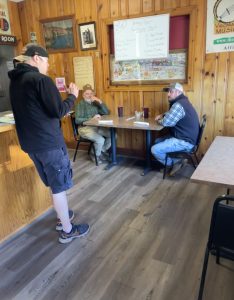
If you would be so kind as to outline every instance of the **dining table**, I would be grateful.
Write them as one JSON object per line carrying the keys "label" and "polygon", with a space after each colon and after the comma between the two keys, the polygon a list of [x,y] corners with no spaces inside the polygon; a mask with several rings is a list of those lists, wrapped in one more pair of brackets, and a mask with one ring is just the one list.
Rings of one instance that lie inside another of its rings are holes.
{"label": "dining table", "polygon": [[145,166],[142,175],[147,174],[151,169],[151,131],[159,131],[163,129],[163,126],[158,124],[157,123],[154,118],[150,118],[144,119],[143,117],[138,119],[134,116],[127,116],[119,117],[115,115],[104,115],[99,119],[95,119],[93,118],[83,123],[84,125],[101,127],[110,128],[111,138],[111,161],[105,169],[109,169],[113,166],[118,165],[117,157],[116,134],[116,129],[120,128],[123,129],[138,130],[142,130],[145,132],[146,152]]}

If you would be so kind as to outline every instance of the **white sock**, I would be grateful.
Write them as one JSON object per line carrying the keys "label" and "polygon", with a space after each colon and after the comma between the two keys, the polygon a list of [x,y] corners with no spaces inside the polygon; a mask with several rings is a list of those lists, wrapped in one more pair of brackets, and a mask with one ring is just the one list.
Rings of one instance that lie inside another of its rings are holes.
{"label": "white sock", "polygon": [[57,213],[58,218],[60,219],[62,224],[63,230],[64,231],[68,233],[71,231],[72,227],[69,217],[68,206],[66,193],[65,191],[63,192],[55,194],[52,194],[54,207]]}

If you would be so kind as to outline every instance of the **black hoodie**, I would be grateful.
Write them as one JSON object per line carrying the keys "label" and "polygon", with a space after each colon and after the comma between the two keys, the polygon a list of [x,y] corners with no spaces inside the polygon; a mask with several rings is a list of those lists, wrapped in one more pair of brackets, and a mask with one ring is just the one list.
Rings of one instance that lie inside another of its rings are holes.
{"label": "black hoodie", "polygon": [[63,101],[57,88],[51,78],[45,75],[41,74],[37,68],[25,63],[21,63],[13,70],[8,72],[10,80],[10,98],[15,120],[16,128],[21,148],[28,153],[35,153],[60,148],[65,146],[64,139],[60,127],[60,119],[70,111],[76,98],[74,95],[69,94],[67,99]]}

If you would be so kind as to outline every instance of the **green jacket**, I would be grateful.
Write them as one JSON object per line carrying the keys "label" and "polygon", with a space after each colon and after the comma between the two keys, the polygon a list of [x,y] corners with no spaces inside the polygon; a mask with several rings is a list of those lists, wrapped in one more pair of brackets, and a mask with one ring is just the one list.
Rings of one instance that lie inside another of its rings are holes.
{"label": "green jacket", "polygon": [[104,103],[100,104],[96,102],[94,102],[90,104],[86,101],[83,98],[77,105],[75,109],[75,116],[76,124],[81,125],[86,121],[92,118],[97,114],[103,115],[107,115],[109,114],[109,110],[108,109]]}

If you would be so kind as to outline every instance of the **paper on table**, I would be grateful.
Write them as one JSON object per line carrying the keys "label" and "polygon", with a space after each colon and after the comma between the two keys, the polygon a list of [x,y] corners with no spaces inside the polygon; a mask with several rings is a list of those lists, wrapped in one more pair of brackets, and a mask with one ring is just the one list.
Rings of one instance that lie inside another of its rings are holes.
{"label": "paper on table", "polygon": [[0,123],[15,124],[15,122],[13,118],[11,118],[3,116],[4,117],[0,117]]}
{"label": "paper on table", "polygon": [[135,120],[134,125],[138,125],[149,126],[149,123],[147,122],[140,121],[136,121]]}
{"label": "paper on table", "polygon": [[113,124],[113,120],[99,120],[98,123],[101,124]]}
{"label": "paper on table", "polygon": [[5,114],[4,117],[14,118],[14,117],[13,113],[9,113],[11,114]]}

